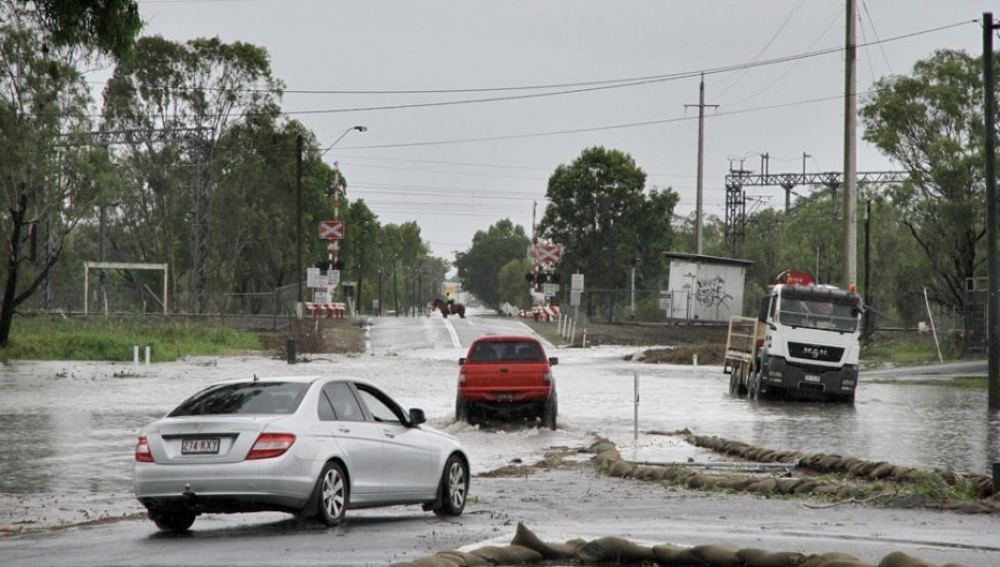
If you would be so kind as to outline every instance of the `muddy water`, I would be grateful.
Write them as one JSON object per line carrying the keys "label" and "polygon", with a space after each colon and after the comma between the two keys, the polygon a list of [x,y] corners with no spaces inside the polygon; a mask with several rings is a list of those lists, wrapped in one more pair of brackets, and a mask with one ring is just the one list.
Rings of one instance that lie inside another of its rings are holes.
{"label": "muddy water", "polygon": [[[492,469],[519,458],[532,463],[549,447],[588,444],[594,432],[609,436],[638,460],[669,461],[721,458],[687,446],[675,437],[649,434],[686,427],[699,434],[715,434],[768,447],[836,453],[915,466],[950,468],[959,471],[988,472],[990,463],[1000,461],[1000,417],[988,421],[984,391],[930,386],[862,385],[854,405],[752,402],[728,398],[726,378],[718,367],[654,366],[622,361],[628,349],[555,350],[561,364],[555,368],[560,410],[558,431],[527,427],[480,428],[453,422],[457,356],[464,355],[463,349],[443,348],[355,357],[337,357],[293,367],[263,357],[170,363],[132,371],[128,365],[45,363],[15,363],[0,370],[0,495],[104,495],[106,500],[130,500],[132,452],[138,430],[205,385],[220,380],[252,375],[315,374],[364,377],[382,386],[407,407],[425,408],[431,425],[452,433],[465,444],[476,473]],[[640,372],[640,438],[632,442],[633,372]]]}

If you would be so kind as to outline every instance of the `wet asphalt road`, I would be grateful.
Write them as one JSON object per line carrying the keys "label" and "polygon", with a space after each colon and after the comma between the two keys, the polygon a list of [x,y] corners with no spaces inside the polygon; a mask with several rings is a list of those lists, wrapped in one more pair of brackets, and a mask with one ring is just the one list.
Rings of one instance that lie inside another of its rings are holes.
{"label": "wet asphalt road", "polygon": [[[462,519],[459,530],[413,508],[358,512],[348,527],[329,530],[295,524],[282,515],[215,516],[199,518],[192,538],[163,538],[147,520],[132,520],[42,535],[4,536],[4,522],[32,521],[32,528],[135,513],[140,510],[128,491],[134,432],[207,383],[252,372],[268,374],[340,372],[376,380],[406,405],[425,408],[432,424],[460,437],[474,457],[474,471],[491,470],[517,456],[530,462],[551,445],[586,445],[594,431],[613,438],[633,459],[677,461],[691,455],[663,445],[661,436],[642,435],[632,444],[632,373],[641,375],[640,427],[644,431],[690,428],[697,433],[717,434],[770,447],[838,453],[905,464],[982,471],[1000,459],[1000,420],[985,411],[985,392],[936,386],[864,385],[865,378],[892,379],[979,374],[975,362],[914,369],[896,369],[865,373],[855,405],[754,403],[725,396],[727,382],[718,367],[649,366],[621,360],[631,349],[548,350],[562,361],[555,371],[560,394],[560,427],[555,433],[537,429],[483,430],[452,423],[456,362],[474,338],[486,334],[522,334],[531,332],[518,321],[474,316],[464,318],[375,319],[370,339],[371,354],[289,368],[271,359],[197,360],[133,371],[129,365],[45,363],[17,364],[0,371],[0,488],[0,516],[0,565],[95,564],[383,564],[410,549],[427,551],[513,533],[508,519],[524,517],[526,501],[497,494],[498,507],[471,506],[479,512]],[[533,514],[537,522],[560,520],[564,537],[618,533],[586,531],[602,524],[614,502],[595,498],[588,488],[582,495]],[[938,514],[933,522],[965,524],[973,541],[998,532],[996,523]],[[853,513],[865,537],[879,530],[866,523],[873,510],[857,509]],[[904,526],[894,537],[930,541],[929,536]],[[283,547],[297,552],[291,562],[271,555]],[[530,489],[533,501],[552,497],[544,489]],[[641,524],[636,517],[630,533],[652,532]],[[897,512],[905,520],[912,512]]]}

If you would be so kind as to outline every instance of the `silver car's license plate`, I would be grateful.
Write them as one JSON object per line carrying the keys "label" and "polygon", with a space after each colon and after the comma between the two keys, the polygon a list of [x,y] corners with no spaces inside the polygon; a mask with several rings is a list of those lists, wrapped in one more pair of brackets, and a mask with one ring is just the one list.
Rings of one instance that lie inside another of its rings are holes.
{"label": "silver car's license plate", "polygon": [[196,438],[192,439],[183,439],[181,445],[181,454],[218,454],[220,445],[220,438]]}
{"label": "silver car's license plate", "polygon": [[821,379],[819,375],[810,374],[806,374],[805,377],[805,381],[810,382],[816,383],[821,382]]}

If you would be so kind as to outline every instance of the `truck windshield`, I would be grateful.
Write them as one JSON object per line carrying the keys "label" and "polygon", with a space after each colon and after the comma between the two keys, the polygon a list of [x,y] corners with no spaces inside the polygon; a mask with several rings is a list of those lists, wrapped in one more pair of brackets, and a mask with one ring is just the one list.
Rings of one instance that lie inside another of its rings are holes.
{"label": "truck windshield", "polygon": [[854,306],[837,302],[783,297],[779,309],[779,321],[785,325],[843,332],[852,332],[856,330],[858,318]]}

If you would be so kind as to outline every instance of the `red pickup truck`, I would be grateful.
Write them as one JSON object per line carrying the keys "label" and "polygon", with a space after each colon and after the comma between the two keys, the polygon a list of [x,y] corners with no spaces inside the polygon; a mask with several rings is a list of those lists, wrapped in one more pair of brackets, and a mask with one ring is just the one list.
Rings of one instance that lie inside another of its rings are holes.
{"label": "red pickup truck", "polygon": [[555,429],[558,408],[555,382],[550,368],[558,363],[558,358],[547,358],[540,342],[529,336],[491,336],[478,339],[470,346],[467,356],[459,359],[458,391],[456,401],[456,420],[472,423],[487,412],[505,417],[516,415],[526,415],[540,418],[544,426]]}

